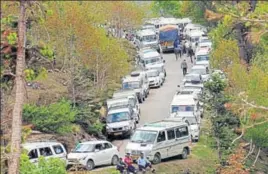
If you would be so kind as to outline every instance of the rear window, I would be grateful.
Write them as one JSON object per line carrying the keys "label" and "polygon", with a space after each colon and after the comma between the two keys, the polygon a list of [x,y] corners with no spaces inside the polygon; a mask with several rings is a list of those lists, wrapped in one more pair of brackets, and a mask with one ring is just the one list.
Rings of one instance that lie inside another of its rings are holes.
{"label": "rear window", "polygon": [[194,111],[194,106],[172,106],[172,113],[181,112],[185,112]]}
{"label": "rear window", "polygon": [[64,151],[62,147],[63,146],[57,145],[53,146],[53,147],[55,154],[59,154],[64,153]]}
{"label": "rear window", "polygon": [[45,156],[52,156],[53,155],[52,151],[50,147],[43,147],[45,148],[41,148],[39,149],[40,155]]}

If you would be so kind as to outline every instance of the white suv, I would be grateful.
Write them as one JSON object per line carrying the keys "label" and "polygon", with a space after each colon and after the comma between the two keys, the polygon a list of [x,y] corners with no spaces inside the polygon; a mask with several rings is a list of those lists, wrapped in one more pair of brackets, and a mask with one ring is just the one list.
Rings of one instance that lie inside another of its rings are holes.
{"label": "white suv", "polygon": [[109,165],[107,164],[115,165],[118,163],[119,159],[119,152],[116,146],[112,145],[110,142],[106,141],[87,141],[89,142],[84,142],[77,145],[76,148],[69,153],[67,158],[68,160],[68,166],[76,165],[80,165],[84,166],[87,170],[92,170],[95,166],[104,165]]}
{"label": "white suv", "polygon": [[33,143],[28,143],[22,144],[22,147],[28,151],[28,155],[31,163],[38,163],[38,159],[40,156],[44,156],[46,158],[59,158],[66,162],[66,158],[67,154],[66,150],[62,144],[57,142],[31,142]]}

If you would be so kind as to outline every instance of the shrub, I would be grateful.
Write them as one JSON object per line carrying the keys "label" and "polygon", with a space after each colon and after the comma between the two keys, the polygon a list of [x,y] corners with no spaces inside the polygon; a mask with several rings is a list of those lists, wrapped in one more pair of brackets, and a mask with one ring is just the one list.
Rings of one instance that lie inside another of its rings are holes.
{"label": "shrub", "polygon": [[65,167],[65,162],[60,159],[56,158],[52,158],[46,159],[42,156],[39,158],[38,165],[36,165],[30,162],[28,155],[25,153],[24,152],[21,156],[20,163],[20,174],[67,174]]}
{"label": "shrub", "polygon": [[72,128],[71,124],[75,119],[75,118],[77,111],[72,109],[71,107],[71,103],[66,100],[62,100],[59,102],[51,104],[48,106],[40,106],[28,104],[25,105],[23,111],[23,117],[24,121],[34,124],[35,128],[38,130],[49,133],[57,133],[61,134],[71,132]]}

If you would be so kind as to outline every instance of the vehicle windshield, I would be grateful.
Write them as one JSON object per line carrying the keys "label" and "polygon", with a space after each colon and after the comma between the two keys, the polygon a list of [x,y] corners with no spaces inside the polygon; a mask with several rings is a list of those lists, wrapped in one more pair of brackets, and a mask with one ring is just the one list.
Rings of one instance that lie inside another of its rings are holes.
{"label": "vehicle windshield", "polygon": [[160,62],[161,58],[159,57],[153,57],[151,58],[146,58],[144,61],[145,64],[152,64],[158,62]]}
{"label": "vehicle windshield", "polygon": [[148,36],[143,36],[142,39],[143,42],[152,42],[157,40],[157,39],[156,35],[146,35]]}
{"label": "vehicle windshield", "polygon": [[136,89],[140,88],[140,84],[139,81],[133,81],[131,82],[127,82],[123,83],[123,89]]}
{"label": "vehicle windshield", "polygon": [[155,131],[150,131],[140,130],[136,130],[134,134],[131,139],[131,142],[142,143],[154,143],[157,136],[157,132]]}
{"label": "vehicle windshield", "polygon": [[190,73],[193,74],[198,74],[203,75],[207,74],[206,69],[191,69]]}
{"label": "vehicle windshield", "polygon": [[106,119],[108,120],[105,122],[109,123],[120,122],[130,120],[130,117],[128,112],[121,112],[117,113],[109,114]]}
{"label": "vehicle windshield", "polygon": [[198,55],[196,61],[208,61],[209,60],[209,56],[207,55]]}
{"label": "vehicle windshield", "polygon": [[187,112],[194,111],[194,105],[185,105],[187,106],[183,105],[173,105],[171,109],[172,111],[172,113],[181,112]]}
{"label": "vehicle windshield", "polygon": [[78,144],[73,152],[76,153],[82,153],[89,152],[93,152],[94,148],[94,145],[92,144],[80,144],[82,143]]}
{"label": "vehicle windshield", "polygon": [[159,72],[157,71],[150,71],[148,72],[147,73],[148,77],[155,77],[159,76]]}
{"label": "vehicle windshield", "polygon": [[204,39],[199,42],[202,43],[212,42],[208,39]]}

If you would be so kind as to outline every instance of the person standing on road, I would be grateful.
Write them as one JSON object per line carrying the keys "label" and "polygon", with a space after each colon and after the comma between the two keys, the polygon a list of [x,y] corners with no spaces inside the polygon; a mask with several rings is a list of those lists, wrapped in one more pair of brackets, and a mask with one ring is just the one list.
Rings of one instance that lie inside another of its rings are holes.
{"label": "person standing on road", "polygon": [[184,61],[181,63],[181,67],[183,71],[183,76],[185,76],[187,72],[187,68],[188,68],[185,58]]}
{"label": "person standing on road", "polygon": [[179,54],[181,58],[181,46],[178,39],[177,38],[174,42],[174,51],[176,58],[177,61],[178,59],[178,54]]}
{"label": "person standing on road", "polygon": [[135,167],[132,165],[133,161],[131,157],[130,158],[130,153],[128,153],[130,152],[126,153],[126,155],[124,159],[124,162],[127,166],[127,171],[132,173],[136,173],[137,172]]}
{"label": "person standing on road", "polygon": [[191,63],[193,63],[193,59],[192,58],[194,57],[194,53],[192,47],[190,45],[189,50],[189,56],[191,60]]}
{"label": "person standing on road", "polygon": [[138,167],[139,167],[139,171],[143,171],[146,170],[147,166],[148,167],[151,169],[152,169],[152,173],[156,172],[154,171],[156,170],[151,168],[153,167],[152,166],[150,162],[144,157],[144,154],[143,151],[137,161]]}

